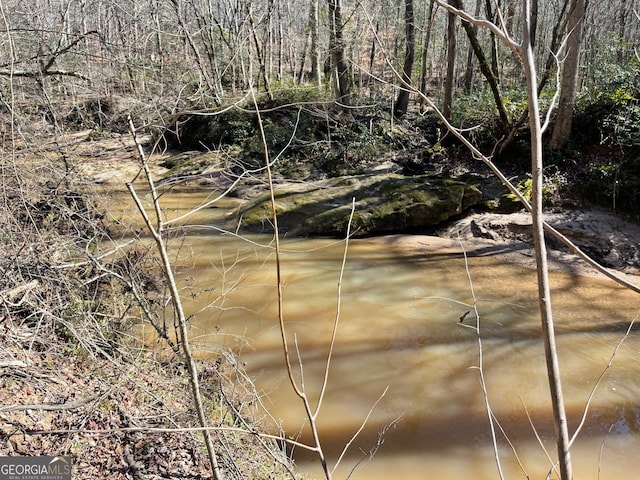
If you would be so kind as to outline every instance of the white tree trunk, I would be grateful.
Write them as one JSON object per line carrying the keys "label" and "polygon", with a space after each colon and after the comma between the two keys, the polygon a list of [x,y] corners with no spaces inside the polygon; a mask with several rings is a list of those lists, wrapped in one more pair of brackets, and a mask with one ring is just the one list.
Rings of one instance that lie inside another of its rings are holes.
{"label": "white tree trunk", "polygon": [[557,436],[557,445],[561,480],[572,480],[572,472],[569,448],[570,443],[560,377],[560,370],[556,346],[546,248],[544,233],[543,204],[543,170],[542,133],[537,88],[537,78],[531,38],[531,0],[526,0],[523,37],[523,64],[526,78],[531,139],[532,187],[531,209],[538,284],[539,304],[543,331],[547,372]]}

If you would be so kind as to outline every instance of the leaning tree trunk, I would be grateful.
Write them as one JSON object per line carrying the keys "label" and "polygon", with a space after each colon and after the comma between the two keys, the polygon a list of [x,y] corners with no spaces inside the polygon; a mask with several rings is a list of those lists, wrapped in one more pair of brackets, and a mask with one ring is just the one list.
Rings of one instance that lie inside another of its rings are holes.
{"label": "leaning tree trunk", "polygon": [[415,55],[415,39],[414,16],[413,0],[405,0],[405,22],[406,52],[403,66],[402,79],[403,83],[397,99],[394,112],[397,116],[401,116],[407,113],[410,95],[410,91],[408,87],[411,83],[412,74]]}
{"label": "leaning tree trunk", "polygon": [[[502,99],[497,77],[485,55],[483,50],[477,37],[476,31],[473,26],[468,22],[461,22],[467,34],[469,41],[478,60],[480,69],[490,87],[499,116],[503,132],[508,132],[510,128],[510,120]],[[463,8],[461,0],[451,0],[450,4],[459,9]]]}
{"label": "leaning tree trunk", "polygon": [[[495,78],[497,79],[498,83],[500,83],[500,79],[498,63],[498,45],[497,40],[495,35],[491,30],[490,34],[491,44],[491,69]],[[492,4],[492,0],[486,0],[485,4],[487,19],[493,23],[496,23],[496,16],[493,10]]]}
{"label": "leaning tree trunk", "polygon": [[[467,58],[467,62],[466,69],[464,77],[463,88],[464,92],[468,95],[471,93],[473,85],[473,62],[474,50],[472,46],[468,49]],[[476,0],[476,4],[474,16],[477,18],[479,17],[481,8],[481,0]],[[473,32],[477,37],[477,26],[473,25]]]}

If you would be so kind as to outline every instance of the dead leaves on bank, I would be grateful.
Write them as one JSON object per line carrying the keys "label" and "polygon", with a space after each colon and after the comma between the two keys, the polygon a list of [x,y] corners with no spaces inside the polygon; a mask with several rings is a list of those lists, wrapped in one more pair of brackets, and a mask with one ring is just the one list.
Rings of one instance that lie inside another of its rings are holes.
{"label": "dead leaves on bank", "polygon": [[175,378],[170,381],[162,372],[162,367],[147,360],[146,371],[119,366],[106,361],[88,368],[78,364],[75,356],[61,358],[15,348],[2,348],[0,354],[0,455],[71,455],[74,459],[74,478],[123,478],[209,478],[209,468],[201,454],[202,446],[197,434],[185,433],[178,434],[119,431],[124,428],[171,427],[191,425],[193,421],[186,382]]}
{"label": "dead leaves on bank", "polygon": [[[199,479],[212,477],[200,432],[184,430],[198,423],[193,410],[187,378],[175,363],[156,361],[150,353],[131,350],[118,360],[84,357],[76,351],[62,356],[58,350],[51,353],[30,349],[19,336],[9,320],[0,318],[0,455],[58,456],[65,455],[73,457],[73,479]],[[290,465],[283,455],[281,464],[272,460],[277,451],[266,452],[262,461],[251,435],[233,440],[216,433],[213,437],[225,443],[227,478],[283,478],[282,472],[289,472]],[[203,366],[203,372],[207,372],[207,395],[211,396],[218,387],[221,365],[228,360],[219,360]],[[213,424],[229,424],[227,418],[231,418],[218,399],[209,403]],[[178,432],[158,431],[161,429],[184,429]]]}

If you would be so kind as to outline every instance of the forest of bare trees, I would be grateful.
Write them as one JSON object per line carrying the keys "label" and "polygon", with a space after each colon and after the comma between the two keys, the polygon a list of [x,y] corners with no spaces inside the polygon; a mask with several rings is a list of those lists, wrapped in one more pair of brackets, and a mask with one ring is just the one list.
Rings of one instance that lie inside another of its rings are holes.
{"label": "forest of bare trees", "polygon": [[[402,82],[410,82],[432,95],[436,93],[445,105],[463,95],[491,94],[502,126],[508,130],[524,110],[509,92],[521,89],[521,67],[492,32],[448,16],[438,1],[385,2],[270,0],[259,2],[199,0],[67,0],[23,2],[8,0],[2,2],[3,21],[0,74],[3,78],[2,99],[47,106],[62,100],[78,104],[88,97],[105,99],[123,95],[164,112],[216,107],[243,95],[250,84],[270,96],[291,89],[317,89],[334,92],[338,100],[348,103],[379,102],[387,106],[399,93],[397,113],[409,108],[408,97],[402,93]],[[555,89],[558,63],[576,70],[570,81],[579,93],[601,83],[620,81],[636,58],[634,52],[640,35],[636,1],[590,2],[584,16],[585,2],[570,0],[534,2],[535,57],[543,91]],[[505,0],[498,1],[451,2],[470,14],[502,25],[507,33],[517,39],[522,13],[521,2]],[[567,86],[565,96],[576,96]],[[557,56],[568,33],[564,51]],[[55,120],[56,112],[51,110],[49,120]],[[560,113],[568,100],[561,99]]]}

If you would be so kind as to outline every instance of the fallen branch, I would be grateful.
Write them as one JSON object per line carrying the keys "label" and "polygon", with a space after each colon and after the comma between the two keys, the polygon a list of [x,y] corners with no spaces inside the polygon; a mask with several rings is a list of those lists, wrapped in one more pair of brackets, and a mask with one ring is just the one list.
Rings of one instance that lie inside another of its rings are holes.
{"label": "fallen branch", "polygon": [[47,76],[66,76],[78,78],[87,81],[91,80],[88,77],[78,72],[73,71],[59,70],[48,70],[44,71],[36,70],[13,70],[15,71],[0,70],[0,76],[11,77],[17,77],[38,79]]}
{"label": "fallen branch", "polygon": [[[9,304],[10,306],[15,307],[20,306],[25,300],[29,292],[39,286],[40,282],[37,280],[33,280],[25,284],[20,285],[10,290],[6,290],[0,293],[0,300]],[[23,293],[22,298],[16,303],[14,303],[14,300]]]}
{"label": "fallen branch", "polygon": [[315,447],[310,446],[287,437],[263,433],[238,427],[210,426],[205,427],[178,427],[174,428],[162,427],[128,427],[104,429],[67,429],[45,430],[21,430],[21,434],[33,436],[38,435],[82,434],[98,434],[103,435],[117,433],[166,433],[173,434],[207,432],[215,431],[226,432],[234,432],[257,436],[263,438],[276,440],[311,451],[316,451]]}
{"label": "fallen branch", "polygon": [[52,411],[67,410],[71,410],[79,408],[101,397],[103,394],[97,394],[79,399],[75,401],[61,404],[37,404],[15,405],[0,407],[0,412],[9,412],[16,411],[35,410]]}

